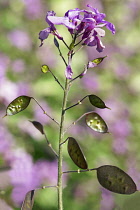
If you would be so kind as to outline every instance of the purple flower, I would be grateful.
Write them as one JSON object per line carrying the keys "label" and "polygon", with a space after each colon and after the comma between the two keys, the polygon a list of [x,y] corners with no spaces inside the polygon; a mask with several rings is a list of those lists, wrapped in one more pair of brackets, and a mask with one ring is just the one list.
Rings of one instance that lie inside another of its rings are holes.
{"label": "purple flower", "polygon": [[57,17],[53,11],[47,13],[46,20],[50,27],[41,31],[39,34],[39,39],[41,39],[41,47],[43,43],[43,40],[47,38],[50,33],[51,33],[56,36],[60,39],[62,39],[56,30],[55,26],[53,25],[63,25],[68,28],[69,32],[73,35],[74,34],[76,38],[82,34],[81,41],[83,41],[82,45],[95,46],[98,52],[102,52],[105,47],[102,43],[99,37],[101,37],[105,36],[105,31],[101,28],[105,26],[106,28],[112,32],[112,34],[115,34],[115,26],[111,23],[107,21],[104,20],[104,19],[106,15],[103,13],[101,13],[96,9],[89,5],[86,6],[90,8],[89,12],[88,10],[81,10],[77,8],[72,10],[68,10],[65,14],[64,17]]}
{"label": "purple flower", "polygon": [[56,36],[57,36],[58,39],[62,40],[63,39],[56,29],[54,25],[49,19],[51,17],[55,16],[55,13],[52,11],[48,11],[46,17],[46,21],[50,27],[47,28],[41,31],[40,31],[39,35],[39,39],[41,40],[40,48],[43,44],[43,40],[47,39],[50,33]]}
{"label": "purple flower", "polygon": [[65,73],[66,78],[68,79],[72,79],[72,75],[73,73],[70,65],[69,64],[66,68]]}

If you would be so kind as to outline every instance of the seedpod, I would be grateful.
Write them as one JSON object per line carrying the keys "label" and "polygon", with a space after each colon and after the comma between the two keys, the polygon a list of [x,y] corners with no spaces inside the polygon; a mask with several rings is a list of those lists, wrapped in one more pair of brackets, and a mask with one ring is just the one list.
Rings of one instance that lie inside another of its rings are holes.
{"label": "seedpod", "polygon": [[25,109],[26,109],[30,102],[31,98],[32,97],[26,96],[22,95],[24,96],[20,96],[13,100],[8,106],[6,110],[6,115],[4,116],[9,116],[14,115],[24,110]]}
{"label": "seedpod", "polygon": [[79,145],[76,140],[72,137],[68,137],[68,151],[69,155],[73,161],[79,168],[83,169],[87,169],[88,167],[88,165],[86,161],[85,156],[84,156],[82,151]]}
{"label": "seedpod", "polygon": [[92,105],[98,108],[102,109],[106,108],[111,109],[109,108],[105,105],[105,104],[98,96],[94,95],[89,95],[88,98],[89,96],[89,100]]}
{"label": "seedpod", "polygon": [[99,115],[95,112],[93,112],[86,115],[86,124],[92,129],[98,132],[103,133],[108,133],[108,129],[107,125],[104,120],[99,116],[101,115]]}
{"label": "seedpod", "polygon": [[35,190],[30,190],[32,191],[27,192],[24,200],[22,205],[21,210],[32,210],[34,202],[34,198]]}
{"label": "seedpod", "polygon": [[115,193],[124,194],[131,194],[136,192],[137,190],[137,189],[136,185],[132,179],[129,175],[119,168],[115,166],[109,165],[105,165],[98,168],[97,169],[97,177],[100,184],[105,188]]}
{"label": "seedpod", "polygon": [[43,126],[40,122],[36,121],[30,121],[34,126],[36,128],[40,131],[43,136],[44,132]]}

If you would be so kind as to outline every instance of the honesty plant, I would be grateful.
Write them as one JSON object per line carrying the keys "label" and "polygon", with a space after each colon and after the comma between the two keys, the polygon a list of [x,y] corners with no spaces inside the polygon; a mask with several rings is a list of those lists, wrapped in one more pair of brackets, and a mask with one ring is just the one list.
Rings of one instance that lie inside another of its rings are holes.
{"label": "honesty plant", "polygon": [[[100,12],[96,9],[89,5],[87,5],[89,10],[81,10],[77,8],[72,10],[68,10],[63,17],[57,17],[54,11],[47,12],[46,21],[49,27],[39,32],[39,38],[41,42],[40,48],[42,46],[44,41],[50,35],[54,35],[54,44],[57,48],[65,66],[65,72],[63,72],[65,82],[63,85],[46,64],[42,65],[41,70],[44,74],[51,73],[54,78],[60,87],[62,88],[63,94],[62,108],[60,116],[60,122],[58,122],[48,114],[34,97],[30,96],[20,96],[12,101],[7,107],[5,116],[15,115],[27,108],[31,100],[35,101],[46,115],[59,127],[58,153],[53,148],[45,133],[43,125],[39,122],[35,121],[30,121],[40,132],[46,140],[48,145],[58,160],[58,174],[57,185],[51,186],[44,186],[43,188],[53,187],[57,188],[58,194],[58,209],[63,210],[63,188],[62,177],[67,173],[76,173],[92,171],[97,171],[97,178],[100,184],[105,188],[115,193],[126,194],[131,194],[137,191],[136,185],[130,176],[116,166],[108,165],[99,166],[98,168],[89,168],[87,161],[77,140],[73,137],[69,137],[65,139],[65,135],[68,129],[79,121],[80,119],[85,118],[85,124],[95,131],[101,133],[102,136],[105,133],[109,133],[107,124],[101,116],[95,112],[91,111],[84,114],[65,129],[65,113],[69,110],[79,105],[88,98],[88,101],[95,107],[101,109],[109,109],[101,98],[93,94],[87,95],[85,96],[76,103],[68,107],[67,106],[68,93],[70,92],[71,84],[79,78],[82,79],[86,73],[88,73],[87,69],[96,67],[103,61],[106,56],[97,58],[92,61],[89,61],[84,65],[83,70],[80,74],[73,78],[72,61],[73,58],[83,46],[96,47],[96,50],[101,53],[105,47],[100,38],[105,36],[105,32],[103,28],[105,27],[115,34],[115,26],[111,23],[105,20],[105,14]],[[65,143],[67,143],[67,150],[69,155],[72,160],[80,169],[68,171],[62,171],[63,159],[63,151]],[[35,191],[42,188],[38,188],[28,192],[22,205],[22,210],[32,209],[33,205]],[[67,28],[71,36],[71,43],[67,44],[61,34],[57,31],[56,26],[58,25],[62,25]],[[63,42],[68,51],[67,56],[67,61],[64,57],[59,46],[59,41]]]}

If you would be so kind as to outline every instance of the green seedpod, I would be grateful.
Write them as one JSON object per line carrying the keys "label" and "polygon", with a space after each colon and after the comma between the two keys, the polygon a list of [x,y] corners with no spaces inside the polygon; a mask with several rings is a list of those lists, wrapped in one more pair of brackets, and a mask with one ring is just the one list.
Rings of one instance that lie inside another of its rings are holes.
{"label": "green seedpod", "polygon": [[105,165],[98,168],[97,169],[97,177],[100,184],[105,188],[115,193],[124,194],[131,194],[136,192],[137,190],[137,189],[136,185],[132,179],[129,175],[119,168],[115,166],[109,165]]}
{"label": "green seedpod", "polygon": [[105,122],[96,112],[93,112],[86,115],[86,122],[89,127],[94,130],[101,133],[108,133],[108,128]]}
{"label": "green seedpod", "polygon": [[44,130],[42,124],[40,122],[34,121],[30,121],[34,126],[36,128],[40,131],[42,135],[44,134]]}
{"label": "green seedpod", "polygon": [[25,109],[26,109],[30,102],[31,98],[32,97],[26,96],[22,95],[24,96],[20,96],[13,100],[8,106],[6,110],[6,115],[4,116],[9,116],[14,115],[24,110]]}
{"label": "green seedpod", "polygon": [[79,168],[83,169],[87,169],[88,167],[86,160],[80,147],[76,140],[72,137],[68,137],[68,151],[69,155],[73,161]]}
{"label": "green seedpod", "polygon": [[105,108],[111,109],[109,108],[108,108],[105,104],[98,96],[94,95],[89,95],[88,98],[89,96],[89,100],[92,105],[98,108],[104,109]]}
{"label": "green seedpod", "polygon": [[56,38],[55,37],[54,35],[54,42],[55,46],[59,49],[59,44]]}
{"label": "green seedpod", "polygon": [[103,56],[105,57],[100,57],[93,60],[92,62],[96,64],[97,65],[101,63],[104,59],[105,58],[108,56]]}
{"label": "green seedpod", "polygon": [[35,190],[32,190],[28,192],[27,193],[24,200],[22,205],[21,210],[32,210],[34,202],[34,198]]}
{"label": "green seedpod", "polygon": [[45,73],[49,72],[49,67],[46,65],[42,65],[41,70],[44,74]]}

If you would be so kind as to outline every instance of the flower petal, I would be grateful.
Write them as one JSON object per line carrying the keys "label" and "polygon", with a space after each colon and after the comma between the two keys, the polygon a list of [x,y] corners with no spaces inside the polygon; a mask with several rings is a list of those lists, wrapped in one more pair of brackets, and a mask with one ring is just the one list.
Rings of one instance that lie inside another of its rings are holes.
{"label": "flower petal", "polygon": [[96,37],[97,44],[97,48],[96,48],[98,52],[102,52],[105,47],[102,43],[100,39],[96,36],[95,39]]}
{"label": "flower petal", "polygon": [[111,23],[106,21],[107,22],[106,27],[108,29],[113,33],[111,34],[115,34],[115,32],[116,32],[114,24]]}
{"label": "flower petal", "polygon": [[52,23],[56,25],[65,25],[67,28],[71,29],[75,29],[75,25],[71,22],[69,22],[69,18],[67,17],[60,17],[52,16],[48,16],[48,20]]}
{"label": "flower petal", "polygon": [[73,73],[70,65],[68,65],[65,71],[65,75],[67,79],[72,79],[72,75]]}
{"label": "flower petal", "polygon": [[39,38],[41,41],[41,45],[40,46],[44,45],[43,44],[43,40],[47,39],[51,31],[49,27],[39,32]]}
{"label": "flower petal", "polygon": [[104,37],[105,35],[105,31],[103,29],[99,28],[95,28],[94,30],[96,31],[99,36]]}

